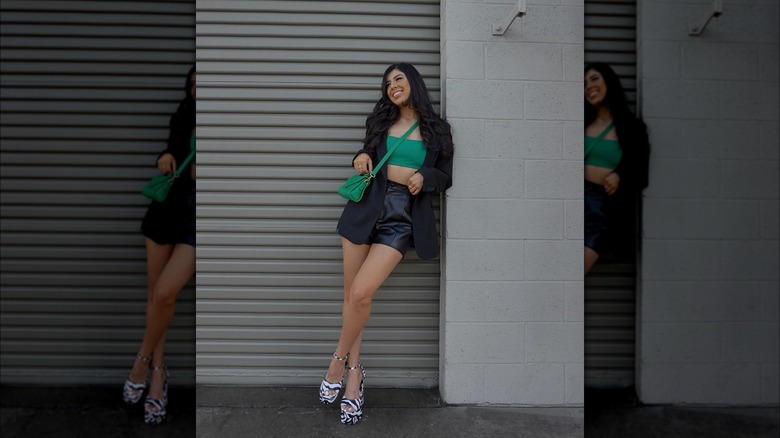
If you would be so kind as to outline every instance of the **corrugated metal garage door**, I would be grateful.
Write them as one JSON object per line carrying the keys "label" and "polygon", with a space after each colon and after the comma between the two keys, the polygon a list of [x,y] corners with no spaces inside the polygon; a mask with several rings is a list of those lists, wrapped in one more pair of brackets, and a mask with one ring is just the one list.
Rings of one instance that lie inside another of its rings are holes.
{"label": "corrugated metal garage door", "polygon": [[[621,259],[607,254],[598,261],[585,281],[585,386],[589,388],[620,387],[631,387],[634,383],[635,353],[635,330],[636,262],[635,258]],[[634,109],[637,97],[636,64],[636,0],[585,0],[585,63],[602,62],[609,63],[620,77],[631,105]]]}
{"label": "corrugated metal garage door", "polygon": [[[197,384],[284,385],[318,385],[339,337],[342,295],[341,247],[334,227],[345,202],[334,191],[351,172],[350,161],[364,134],[365,119],[378,98],[382,73],[388,64],[402,60],[416,64],[439,100],[439,3],[435,1],[401,2],[268,1],[262,2],[198,1],[197,24],[199,167],[198,171]],[[432,387],[438,385],[439,261],[420,262],[411,252],[377,295],[365,336],[363,358],[373,385],[408,387]]]}
{"label": "corrugated metal garage door", "polygon": [[[146,287],[144,242],[138,228],[148,202],[138,193],[145,181],[156,173],[154,158],[165,147],[168,120],[183,95],[184,77],[194,61],[194,1],[3,1],[0,32],[1,68],[1,152],[2,198],[1,229],[2,384],[111,384],[119,386],[128,373],[141,340],[145,318]],[[169,334],[168,363],[175,369],[174,382],[194,383],[194,292],[191,286],[184,292]]]}

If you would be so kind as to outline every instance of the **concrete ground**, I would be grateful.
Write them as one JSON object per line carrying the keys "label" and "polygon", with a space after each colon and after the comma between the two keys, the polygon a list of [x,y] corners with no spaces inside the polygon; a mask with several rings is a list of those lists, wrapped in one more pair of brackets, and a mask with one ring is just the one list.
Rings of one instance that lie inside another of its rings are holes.
{"label": "concrete ground", "polygon": [[316,388],[245,388],[227,387],[171,388],[168,420],[160,426],[146,426],[142,420],[142,406],[126,406],[121,402],[121,385],[114,388],[66,388],[0,387],[0,428],[3,438],[76,437],[82,438],[167,437],[231,438],[256,437],[402,437],[407,438],[426,437],[622,437],[725,437],[780,437],[780,408],[712,408],[669,406],[643,406],[615,397],[586,397],[586,408],[532,408],[497,406],[444,406],[435,390],[415,390],[367,388],[367,405],[362,422],[354,426],[340,425],[337,405],[323,406],[316,399]]}

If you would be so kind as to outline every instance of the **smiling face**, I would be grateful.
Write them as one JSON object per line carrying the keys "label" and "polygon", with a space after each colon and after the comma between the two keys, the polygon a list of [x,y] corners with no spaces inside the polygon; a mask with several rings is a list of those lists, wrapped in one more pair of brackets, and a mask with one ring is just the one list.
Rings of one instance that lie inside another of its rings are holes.
{"label": "smiling face", "polygon": [[585,98],[588,103],[596,107],[600,106],[605,100],[607,93],[607,88],[603,76],[599,72],[594,69],[586,71],[584,85]]}
{"label": "smiling face", "polygon": [[407,77],[400,69],[394,69],[389,73],[385,79],[386,94],[391,101],[398,107],[403,107],[408,105],[411,92],[411,87]]}

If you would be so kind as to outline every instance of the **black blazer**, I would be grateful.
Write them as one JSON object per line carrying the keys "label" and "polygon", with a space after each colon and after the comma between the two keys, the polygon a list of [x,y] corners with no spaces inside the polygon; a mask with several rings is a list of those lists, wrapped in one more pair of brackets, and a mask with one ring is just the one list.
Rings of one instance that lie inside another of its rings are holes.
{"label": "black blazer", "polygon": [[[195,124],[195,112],[183,111],[180,110],[173,114],[170,120],[169,129],[169,135],[166,149],[158,154],[157,159],[158,161],[163,154],[168,153],[172,154],[176,161],[177,169],[191,152],[191,144],[192,130]],[[189,192],[195,188],[195,182],[191,177],[191,172],[192,166],[195,162],[195,156],[185,168],[182,170],[179,176],[174,182],[168,197],[178,198],[185,195],[189,197]]]}
{"label": "black blazer", "polygon": [[[424,179],[422,190],[414,198],[412,209],[413,244],[420,259],[432,259],[439,255],[439,242],[432,203],[431,194],[443,192],[452,185],[452,155],[447,156],[439,152],[428,149],[423,165],[419,170]],[[359,203],[348,201],[338,222],[339,234],[356,244],[366,244],[383,208],[387,177],[387,167],[383,166],[379,171]],[[375,166],[387,151],[386,134],[375,150],[362,149],[356,153],[355,158],[362,153],[368,153]]]}

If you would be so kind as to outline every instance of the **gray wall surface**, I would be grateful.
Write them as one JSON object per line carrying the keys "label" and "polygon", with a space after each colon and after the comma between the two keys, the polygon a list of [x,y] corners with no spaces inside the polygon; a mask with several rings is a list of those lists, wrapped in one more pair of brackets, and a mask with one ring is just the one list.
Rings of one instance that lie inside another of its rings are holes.
{"label": "gray wall surface", "polygon": [[[0,190],[2,194],[0,220],[0,301],[2,316],[0,375],[3,384],[44,384],[63,385],[106,384],[119,385],[125,380],[141,342],[145,320],[146,286],[144,240],[139,227],[148,202],[139,192],[144,183],[156,174],[155,157],[166,145],[169,118],[183,97],[186,74],[194,61],[194,1],[58,2],[3,1],[0,5],[0,83]],[[188,287],[183,293],[169,335],[167,363],[174,369],[172,382],[194,384],[194,288]]]}
{"label": "gray wall surface", "polygon": [[651,132],[650,186],[645,192],[638,358],[638,391],[641,402],[756,405],[780,403],[779,246],[779,125],[778,20],[780,16],[777,1],[724,2],[722,16],[713,19],[700,37],[688,36],[687,27],[702,20],[710,6],[707,2],[642,0],[640,18],[640,42],[642,112]]}
{"label": "gray wall surface", "polygon": [[442,1],[442,72],[445,115],[453,125],[456,147],[453,188],[446,195],[442,322],[441,394],[446,402],[536,405],[583,405],[583,305],[582,244],[583,222],[582,186],[583,100],[583,1],[566,1],[564,5],[529,4],[526,17],[516,19],[504,36],[492,36],[492,25],[505,22],[517,2],[491,3]]}

